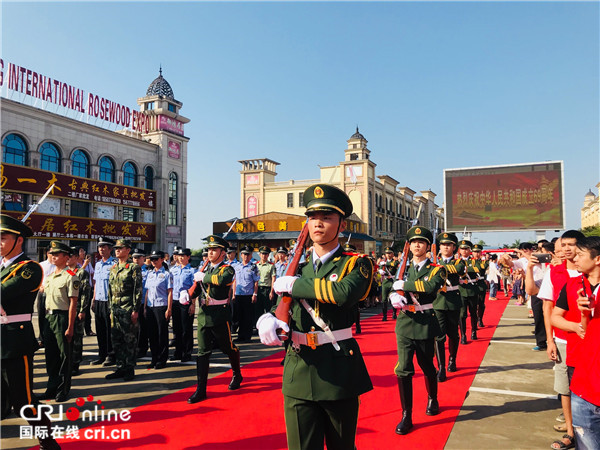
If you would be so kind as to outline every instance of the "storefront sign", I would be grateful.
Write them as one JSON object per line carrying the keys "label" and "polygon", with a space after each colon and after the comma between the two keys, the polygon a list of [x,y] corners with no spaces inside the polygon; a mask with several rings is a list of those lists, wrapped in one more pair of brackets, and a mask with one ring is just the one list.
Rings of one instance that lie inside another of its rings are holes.
{"label": "storefront sign", "polygon": [[[96,219],[66,216],[50,215],[34,213],[27,219],[26,224],[31,227],[34,233],[33,238],[48,239],[91,240],[96,240],[102,236],[115,240],[123,238],[138,242],[156,242],[156,232],[154,224]],[[4,211],[2,212],[19,220],[24,217],[25,212]]]}
{"label": "storefront sign", "polygon": [[247,211],[248,217],[251,217],[257,215],[258,211],[258,205],[257,198],[253,196],[249,196],[247,200]]}
{"label": "storefront sign", "polygon": [[175,159],[180,159],[180,143],[169,140],[168,143],[168,156]]}
{"label": "storefront sign", "polygon": [[177,120],[167,116],[163,115],[158,115],[158,129],[168,131],[178,135],[184,136],[184,126],[183,122]]}
{"label": "storefront sign", "polygon": [[156,191],[146,189],[121,185],[85,178],[71,176],[28,167],[2,163],[0,173],[0,188],[6,191],[35,194],[44,194],[51,184],[56,183],[51,195],[57,197],[131,207],[150,209],[156,209],[155,197]]}

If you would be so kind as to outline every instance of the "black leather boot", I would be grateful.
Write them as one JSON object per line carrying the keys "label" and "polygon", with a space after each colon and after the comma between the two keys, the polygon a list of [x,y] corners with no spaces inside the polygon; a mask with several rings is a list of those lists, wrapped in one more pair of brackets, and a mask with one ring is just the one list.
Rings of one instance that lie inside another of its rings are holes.
{"label": "black leather boot", "polygon": [[233,373],[232,379],[228,387],[229,390],[235,390],[240,388],[243,378],[241,374],[240,361],[240,357],[239,350],[229,355],[229,358]]}
{"label": "black leather boot", "polygon": [[437,379],[434,375],[430,377],[425,377],[425,382],[426,388],[428,395],[428,402],[426,410],[426,415],[433,416],[439,414],[439,406],[437,398]]}
{"label": "black leather boot", "polygon": [[448,366],[447,371],[450,372],[456,372],[456,358],[458,347],[459,346],[458,342],[451,339],[450,338],[448,342],[449,352]]}
{"label": "black leather boot", "polygon": [[207,397],[206,392],[207,382],[209,370],[210,354],[208,355],[198,356],[196,361],[197,369],[197,388],[195,392],[187,401],[188,403],[193,404],[205,400]]}
{"label": "black leather boot", "polygon": [[466,331],[466,317],[460,319],[459,324],[460,333],[461,337],[460,340],[460,344],[466,345],[467,344]]}
{"label": "black leather boot", "polygon": [[406,377],[397,377],[402,410],[402,420],[397,426],[395,432],[401,435],[407,434],[413,428],[412,417],[413,396],[412,381],[412,376]]}
{"label": "black leather boot", "polygon": [[435,347],[436,357],[438,364],[437,380],[440,382],[446,381],[447,377],[446,378],[445,357],[445,348],[444,341],[439,341],[435,340]]}

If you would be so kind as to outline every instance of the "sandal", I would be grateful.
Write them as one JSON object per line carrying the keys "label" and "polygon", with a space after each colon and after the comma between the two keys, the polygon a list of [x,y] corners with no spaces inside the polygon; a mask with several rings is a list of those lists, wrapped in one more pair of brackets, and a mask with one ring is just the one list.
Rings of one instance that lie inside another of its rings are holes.
{"label": "sandal", "polygon": [[564,433],[567,431],[567,427],[565,423],[560,423],[553,426],[553,427],[555,431]]}
{"label": "sandal", "polygon": [[551,449],[558,450],[568,449],[575,448],[575,440],[574,436],[571,436],[567,434],[565,434],[562,438],[564,441],[565,439],[569,440],[569,444],[566,444],[561,440],[554,441],[551,445]]}

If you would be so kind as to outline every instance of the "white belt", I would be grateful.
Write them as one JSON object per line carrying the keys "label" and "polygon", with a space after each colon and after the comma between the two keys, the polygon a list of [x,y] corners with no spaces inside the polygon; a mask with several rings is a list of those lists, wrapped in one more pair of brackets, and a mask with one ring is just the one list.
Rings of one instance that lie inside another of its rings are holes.
{"label": "white belt", "polygon": [[33,314],[18,314],[14,315],[4,315],[0,316],[0,324],[5,324],[21,322],[26,322],[31,321],[32,315]]}
{"label": "white belt", "polygon": [[208,306],[215,306],[227,304],[230,301],[227,299],[221,300],[217,300],[210,297],[207,297],[205,301],[202,302]]}
{"label": "white belt", "polygon": [[433,305],[432,304],[418,305],[410,304],[412,305],[403,305],[400,309],[403,311],[415,312],[428,310],[433,309]]}
{"label": "white belt", "polygon": [[459,290],[459,286],[446,286],[446,292],[449,292]]}
{"label": "white belt", "polygon": [[[331,343],[334,341],[327,334],[321,331],[317,331],[306,333],[301,333],[296,331],[292,331],[292,343],[308,346],[314,349],[318,346],[325,344]],[[352,338],[352,327],[349,328],[332,331],[335,341],[340,341]]]}

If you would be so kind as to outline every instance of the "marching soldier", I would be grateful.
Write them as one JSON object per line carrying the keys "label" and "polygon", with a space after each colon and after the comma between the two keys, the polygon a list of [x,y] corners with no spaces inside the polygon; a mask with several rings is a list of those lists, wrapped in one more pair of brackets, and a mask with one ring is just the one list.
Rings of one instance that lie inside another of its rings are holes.
{"label": "marching soldier", "polygon": [[488,261],[481,258],[483,247],[478,244],[473,244],[473,254],[474,264],[477,269],[477,284],[478,290],[477,309],[478,327],[483,329],[484,325],[482,320],[485,309],[485,300],[487,289],[485,275],[489,265]]}
{"label": "marching soldier", "polygon": [[90,274],[83,268],[78,266],[78,247],[71,247],[72,254],[68,261],[68,269],[75,273],[80,282],[79,295],[76,311],[77,315],[75,321],[75,325],[73,341],[72,376],[79,375],[80,371],[80,365],[83,359],[83,337],[85,332],[86,314],[90,307],[91,301],[91,295]]}
{"label": "marching soldier", "polygon": [[180,297],[180,292],[189,290],[194,282],[194,277],[195,269],[191,267],[190,263],[191,251],[189,248],[179,248],[174,255],[180,262],[170,270],[173,276],[173,330],[175,338],[175,352],[173,356],[170,360],[181,360],[181,362],[191,361],[191,355],[193,347],[193,322],[195,310],[195,304],[189,302],[188,296]]}
{"label": "marching soldier", "polygon": [[34,407],[24,409],[24,415],[31,427],[42,427],[48,431],[47,437],[39,438],[40,449],[61,449],[50,433],[52,423],[46,414],[38,415],[35,407],[39,403],[32,391],[33,381],[33,354],[39,347],[36,339],[32,322],[32,316],[37,293],[43,278],[43,270],[37,262],[28,259],[23,251],[25,239],[33,235],[32,230],[25,224],[7,215],[0,214],[1,241],[0,245],[1,267],[1,311],[0,322],[1,381],[2,419],[7,416],[12,408],[18,413],[26,404]]}
{"label": "marching soldier", "polygon": [[115,354],[116,372],[106,375],[105,379],[112,379],[123,378],[125,382],[133,380],[137,353],[137,340],[139,331],[138,314],[142,299],[142,278],[140,266],[132,262],[129,258],[131,247],[130,241],[125,239],[119,239],[114,246],[117,263],[111,268],[109,278],[109,289],[108,293],[111,311],[111,337]]}
{"label": "marching soldier", "polygon": [[232,340],[230,323],[231,319],[231,311],[229,297],[230,288],[233,282],[235,271],[233,267],[224,263],[226,249],[228,245],[226,240],[218,236],[211,235],[206,238],[208,242],[208,263],[203,271],[196,272],[194,285],[189,289],[189,296],[192,301],[205,291],[205,299],[200,301],[200,306],[198,310],[197,337],[198,346],[197,369],[197,389],[187,402],[191,404],[205,400],[211,353],[215,342],[223,353],[228,356],[233,372],[233,377],[227,389],[232,390],[239,389],[243,380],[241,372],[239,350]]}
{"label": "marching soldier", "polygon": [[334,186],[319,184],[306,188],[303,199],[306,205],[307,225],[313,248],[306,256],[306,263],[302,265],[298,276],[282,276],[275,281],[275,290],[278,294],[289,293],[292,297],[290,326],[268,313],[260,317],[257,326],[262,342],[267,345],[282,345],[276,330],[280,328],[290,332],[292,342],[287,351],[284,366],[283,384],[284,408],[288,445],[292,449],[323,449],[325,442],[328,449],[354,449],[358,418],[359,396],[373,388],[357,342],[351,335],[357,304],[368,295],[373,277],[373,264],[365,255],[345,254],[338,241],[338,235],[346,228],[346,219],[352,212],[352,204],[347,194]]}
{"label": "marching soldier", "polygon": [[465,272],[462,278],[459,289],[463,303],[460,316],[461,345],[467,344],[466,329],[467,311],[470,316],[471,328],[471,340],[477,340],[477,307],[479,291],[477,284],[478,269],[471,255],[471,249],[473,244],[468,240],[462,240],[459,244],[459,254],[465,265]]}
{"label": "marching soldier", "polygon": [[[355,330],[356,334],[361,334],[362,332],[360,318],[360,311],[361,307],[360,304],[357,304],[355,310],[355,315],[354,319],[355,323]],[[353,244],[347,243],[343,246],[344,256],[353,256],[358,255],[356,247]]]}
{"label": "marching soldier", "polygon": [[445,267],[447,275],[446,286],[438,294],[433,303],[434,311],[439,323],[441,332],[435,342],[435,348],[438,365],[438,381],[442,382],[446,380],[445,355],[445,346],[446,336],[448,336],[448,349],[449,353],[448,366],[448,372],[456,372],[456,359],[459,342],[459,333],[460,311],[462,307],[462,301],[459,290],[460,276],[464,274],[465,266],[464,261],[454,258],[458,242],[456,235],[452,233],[442,233],[438,239],[440,251],[439,265]]}
{"label": "marching soldier", "polygon": [[406,232],[413,258],[407,271],[406,281],[398,280],[393,285],[393,289],[402,293],[395,292],[390,297],[392,305],[402,311],[397,320],[395,329],[397,340],[398,362],[395,368],[403,412],[401,421],[396,428],[396,433],[403,435],[409,433],[413,426],[412,419],[413,393],[412,380],[415,371],[413,361],[415,353],[424,375],[428,399],[426,414],[431,416],[439,414],[439,406],[437,398],[437,383],[436,370],[433,363],[435,338],[440,334],[439,325],[432,304],[436,300],[438,291],[443,287],[446,281],[446,269],[431,262],[426,255],[430,248],[433,238],[431,231],[424,227],[414,226]]}
{"label": "marching soldier", "polygon": [[[384,266],[380,266],[379,272],[382,280],[381,286],[382,292],[381,297],[383,314],[382,321],[387,321],[387,312],[389,300],[389,297],[396,274],[399,268],[399,262],[394,259],[394,250],[390,247],[386,247],[384,252],[385,258]],[[392,307],[393,320],[397,319],[397,311]]]}
{"label": "marching soldier", "polygon": [[52,261],[56,268],[55,272],[44,280],[44,290],[46,294],[46,328],[44,334],[46,368],[48,375],[47,389],[42,398],[49,399],[55,397],[56,402],[63,402],[67,400],[71,385],[72,361],[72,344],[75,326],[77,302],[79,295],[80,281],[76,273],[67,268],[67,263],[72,251],[70,247],[58,241],[51,241],[50,250]]}

